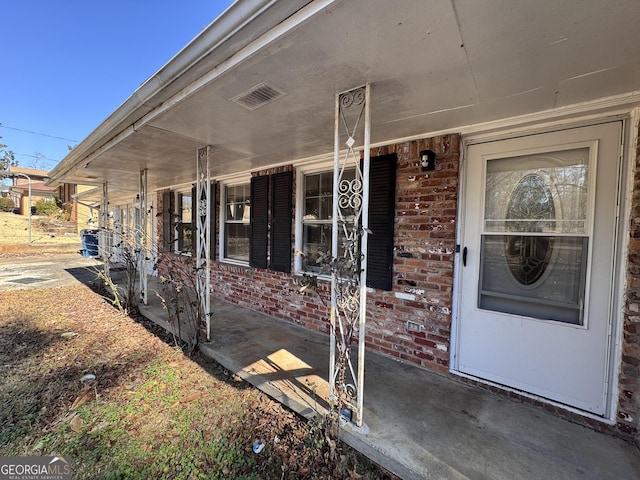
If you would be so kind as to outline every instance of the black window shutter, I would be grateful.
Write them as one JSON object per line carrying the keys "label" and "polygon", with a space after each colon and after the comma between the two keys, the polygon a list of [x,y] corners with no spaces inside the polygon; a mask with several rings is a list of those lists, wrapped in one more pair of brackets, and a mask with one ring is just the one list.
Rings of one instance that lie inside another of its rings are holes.
{"label": "black window shutter", "polygon": [[193,252],[194,258],[196,254],[197,231],[197,227],[199,210],[198,206],[199,204],[199,200],[197,196],[197,189],[196,185],[192,185],[191,194],[191,221],[190,230],[191,242],[190,251]]}
{"label": "black window shutter", "polygon": [[270,269],[274,271],[279,271],[289,273],[291,270],[291,234],[292,212],[292,183],[293,175],[291,171],[271,175],[271,220]]}
{"label": "black window shutter", "polygon": [[252,177],[250,187],[251,204],[250,221],[251,225],[250,232],[250,259],[249,263],[253,267],[267,269],[268,213],[268,198],[269,176],[264,176]]}
{"label": "black window shutter", "polygon": [[162,209],[163,243],[162,242],[163,251],[167,252],[172,251],[173,242],[175,234],[173,218],[174,220],[174,203],[173,201],[174,197],[173,192],[162,192]]}
{"label": "black window shutter", "polygon": [[177,238],[177,249],[179,252],[183,252],[184,245],[183,238],[184,240],[183,232],[184,230],[182,222],[182,209],[183,207],[182,194],[177,194],[177,214],[179,218],[178,228],[173,232],[176,232]]}
{"label": "black window shutter", "polygon": [[371,233],[368,237],[367,260],[367,286],[388,291],[392,290],[394,231],[395,199],[396,169],[397,154],[386,155],[370,158],[370,165],[369,228]]}

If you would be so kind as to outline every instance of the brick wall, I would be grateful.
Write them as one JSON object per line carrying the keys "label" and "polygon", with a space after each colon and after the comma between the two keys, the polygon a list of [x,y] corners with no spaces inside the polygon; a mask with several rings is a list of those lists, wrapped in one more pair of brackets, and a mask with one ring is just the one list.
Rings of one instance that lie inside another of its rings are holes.
{"label": "brick wall", "polygon": [[633,438],[640,446],[640,146],[637,146],[635,167],[633,173],[634,189],[630,211],[630,231],[624,312],[622,350],[622,359],[619,380],[620,389],[619,394],[619,406],[617,416],[617,427],[621,434],[629,438]]}
{"label": "brick wall", "polygon": [[[389,292],[369,289],[368,308],[367,346],[384,354],[442,372],[448,371],[450,337],[453,271],[459,152],[460,139],[456,134],[396,144],[372,150],[372,156],[396,152],[398,156],[393,290]],[[330,285],[321,282],[317,294],[300,293],[299,279],[288,274],[215,262],[212,267],[212,282],[215,295],[233,303],[279,317],[317,331],[329,333]],[[432,149],[437,155],[435,171],[421,172],[417,153],[423,149]],[[262,171],[258,174],[278,173],[275,171]]]}
{"label": "brick wall", "polygon": [[[448,372],[455,242],[459,152],[460,139],[456,134],[391,145],[373,150],[372,156],[396,152],[398,159],[396,198],[396,218],[395,222],[393,291],[374,291],[369,295],[367,339],[371,347],[385,354],[441,372]],[[435,171],[422,172],[418,160],[419,150],[430,149],[437,153]]]}

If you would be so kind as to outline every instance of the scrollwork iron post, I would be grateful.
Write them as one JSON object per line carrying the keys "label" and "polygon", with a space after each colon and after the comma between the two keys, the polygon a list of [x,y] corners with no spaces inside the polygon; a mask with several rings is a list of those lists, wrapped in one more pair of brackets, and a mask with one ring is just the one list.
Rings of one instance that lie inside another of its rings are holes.
{"label": "scrollwork iron post", "polygon": [[211,187],[209,160],[213,150],[211,146],[207,146],[198,149],[197,156],[197,173],[196,196],[193,200],[193,213],[196,217],[197,230],[194,234],[196,239],[196,266],[197,284],[201,310],[206,326],[206,340],[210,341],[211,320],[210,277],[210,243],[211,239],[210,224],[211,211],[210,207]]}
{"label": "scrollwork iron post", "polygon": [[[361,427],[363,420],[363,398],[366,309],[366,259],[368,228],[369,171],[370,143],[370,84],[336,95],[334,159],[332,266],[330,361],[330,399],[334,405],[351,409],[356,424]],[[357,357],[354,365],[352,343],[356,336],[358,340]],[[344,173],[352,171],[356,172],[352,179]]]}
{"label": "scrollwork iron post", "polygon": [[103,182],[102,189],[102,203],[100,212],[99,223],[100,246],[102,251],[100,252],[103,262],[104,275],[109,275],[110,267],[111,249],[109,233],[109,211],[108,188],[107,182]]}
{"label": "scrollwork iron post", "polygon": [[144,305],[148,305],[148,278],[147,274],[148,264],[148,242],[149,234],[148,230],[147,193],[148,184],[147,179],[147,169],[141,169],[140,174],[139,191],[138,217],[136,230],[137,246],[139,249],[139,267],[140,289],[141,300]]}

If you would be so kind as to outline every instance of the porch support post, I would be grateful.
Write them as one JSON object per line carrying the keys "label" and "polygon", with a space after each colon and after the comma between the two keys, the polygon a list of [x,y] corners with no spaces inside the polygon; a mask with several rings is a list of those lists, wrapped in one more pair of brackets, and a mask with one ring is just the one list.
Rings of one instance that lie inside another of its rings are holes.
{"label": "porch support post", "polygon": [[207,146],[197,149],[197,174],[196,197],[193,201],[194,208],[192,214],[196,216],[197,231],[196,236],[196,269],[198,293],[200,303],[201,313],[205,321],[206,329],[206,340],[211,341],[211,327],[210,323],[212,314],[210,293],[211,289],[210,274],[210,251],[211,233],[210,229],[211,209],[211,193],[210,160],[213,154],[213,147]]}
{"label": "porch support post", "polygon": [[[370,84],[336,95],[335,113],[332,259],[330,363],[330,399],[333,404],[350,410],[352,418],[359,427],[363,425],[363,399],[366,311],[366,261],[368,224],[370,141]],[[353,358],[355,352],[352,344],[357,335],[358,341],[356,365]]]}
{"label": "porch support post", "polygon": [[103,261],[104,274],[108,277],[110,273],[111,247],[110,243],[109,212],[108,190],[108,186],[107,182],[103,182],[102,201],[99,219],[99,242],[101,249],[101,254]]}
{"label": "porch support post", "polygon": [[115,209],[112,221],[112,237],[111,242],[112,254],[112,258],[115,263],[120,263],[122,259],[122,254],[123,234],[124,230],[123,223],[123,209],[119,206]]}
{"label": "porch support post", "polygon": [[139,250],[139,272],[141,301],[144,305],[148,305],[148,278],[147,273],[148,263],[147,259],[148,255],[148,250],[147,246],[149,238],[147,215],[147,169],[140,170],[139,195],[138,226],[137,236],[138,240],[136,243]]}

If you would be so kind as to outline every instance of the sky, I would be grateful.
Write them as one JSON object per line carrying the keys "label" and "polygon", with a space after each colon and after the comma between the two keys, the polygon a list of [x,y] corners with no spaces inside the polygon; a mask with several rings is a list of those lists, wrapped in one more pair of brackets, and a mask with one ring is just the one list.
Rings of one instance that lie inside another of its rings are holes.
{"label": "sky", "polygon": [[15,153],[20,166],[51,171],[68,153],[68,146],[75,146],[90,134],[142,84],[164,65],[228,7],[234,0],[1,0],[0,15],[3,36],[0,49],[0,142]]}

